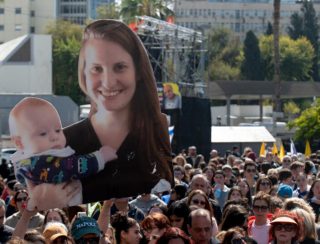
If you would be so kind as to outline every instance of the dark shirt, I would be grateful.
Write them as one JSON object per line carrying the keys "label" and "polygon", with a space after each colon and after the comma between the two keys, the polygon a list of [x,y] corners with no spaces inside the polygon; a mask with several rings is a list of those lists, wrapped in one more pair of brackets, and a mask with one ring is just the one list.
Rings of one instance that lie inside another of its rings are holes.
{"label": "dark shirt", "polygon": [[0,244],[5,243],[11,239],[12,234],[14,230],[14,229],[6,225],[2,225],[1,227],[0,225]]}
{"label": "dark shirt", "polygon": [[[166,175],[166,180],[173,184],[172,162],[167,160],[169,157],[171,161],[171,152],[165,152],[166,154],[164,158],[161,162],[148,162],[145,155],[140,151],[142,145],[138,145],[137,140],[133,134],[134,133],[129,133],[117,151],[117,159],[107,163],[104,169],[97,174],[81,180],[83,192],[83,203],[91,202],[113,198],[120,198],[134,196],[144,193],[150,193],[151,189],[155,186],[164,175],[159,164],[168,164],[172,175]],[[86,154],[100,149],[101,145],[89,119],[85,119],[64,129],[64,132],[67,139],[67,145],[71,146],[76,152],[78,154]]]}

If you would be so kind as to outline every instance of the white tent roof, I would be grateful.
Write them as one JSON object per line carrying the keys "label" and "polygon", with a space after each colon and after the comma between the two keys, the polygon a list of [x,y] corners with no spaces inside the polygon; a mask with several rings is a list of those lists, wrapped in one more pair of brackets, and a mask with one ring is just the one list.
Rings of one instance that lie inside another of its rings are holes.
{"label": "white tent roof", "polygon": [[212,126],[211,129],[211,142],[214,143],[235,143],[256,142],[275,142],[275,139],[270,133],[264,126]]}

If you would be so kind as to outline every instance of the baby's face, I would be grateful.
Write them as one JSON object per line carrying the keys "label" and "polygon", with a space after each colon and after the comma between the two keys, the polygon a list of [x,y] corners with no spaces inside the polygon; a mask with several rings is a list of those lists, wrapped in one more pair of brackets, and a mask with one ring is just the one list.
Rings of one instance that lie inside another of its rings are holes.
{"label": "baby's face", "polygon": [[26,109],[24,115],[19,119],[20,126],[19,126],[22,145],[23,145],[23,151],[26,153],[32,153],[34,154],[43,152],[50,149],[60,149],[64,148],[66,143],[66,139],[63,133],[62,128],[61,122],[58,114],[55,110],[48,106],[44,106],[31,109]]}

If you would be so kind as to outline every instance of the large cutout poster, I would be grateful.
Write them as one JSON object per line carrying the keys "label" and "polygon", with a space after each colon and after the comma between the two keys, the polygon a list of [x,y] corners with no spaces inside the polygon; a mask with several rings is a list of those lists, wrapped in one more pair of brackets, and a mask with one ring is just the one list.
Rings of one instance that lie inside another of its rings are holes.
{"label": "large cutout poster", "polygon": [[84,93],[90,98],[92,106],[91,116],[66,128],[62,128],[58,112],[51,103],[45,100],[33,97],[28,97],[20,101],[11,111],[9,118],[10,133],[18,152],[12,156],[12,160],[15,166],[15,173],[18,180],[27,186],[30,198],[27,208],[32,209],[36,207],[40,210],[57,207],[69,206],[115,198],[134,196],[143,193],[149,193],[154,189],[165,189],[169,190],[173,182],[173,177],[171,161],[171,153],[166,116],[161,114],[154,75],[145,48],[136,34],[120,21],[110,20],[98,20],[88,25],[85,29],[80,53],[78,70],[79,78],[79,84]]}

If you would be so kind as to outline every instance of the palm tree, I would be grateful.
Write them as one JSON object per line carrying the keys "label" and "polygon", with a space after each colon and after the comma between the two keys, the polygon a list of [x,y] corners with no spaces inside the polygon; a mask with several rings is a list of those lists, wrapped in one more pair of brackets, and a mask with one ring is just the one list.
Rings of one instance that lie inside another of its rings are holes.
{"label": "palm tree", "polygon": [[280,61],[279,44],[279,40],[280,10],[281,0],[274,0],[274,23],[273,27],[274,39],[274,72],[275,92],[275,107],[277,112],[280,112],[281,110],[280,96],[281,90],[280,69]]}
{"label": "palm tree", "polygon": [[121,4],[121,7],[120,14],[125,22],[130,23],[135,17],[136,16],[141,16],[145,15],[156,18],[164,20],[169,16],[173,16],[174,12],[169,8],[168,9],[168,4],[172,3],[172,0],[165,0],[167,1],[159,0],[123,0]]}

